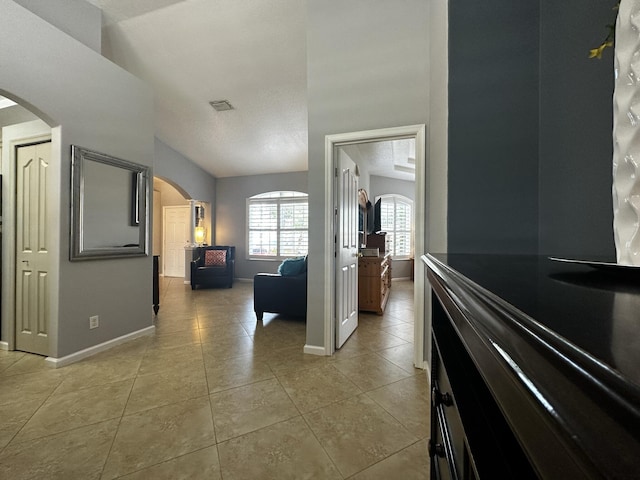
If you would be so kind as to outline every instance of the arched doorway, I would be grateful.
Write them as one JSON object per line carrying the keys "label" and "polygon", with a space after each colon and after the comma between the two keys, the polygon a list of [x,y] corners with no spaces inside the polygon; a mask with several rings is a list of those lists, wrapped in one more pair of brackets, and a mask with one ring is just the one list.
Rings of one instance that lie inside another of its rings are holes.
{"label": "arched doorway", "polygon": [[51,171],[58,167],[57,142],[53,146],[52,128],[35,114],[21,105],[19,99],[12,100],[3,96],[0,100],[0,148],[2,183],[2,272],[2,306],[0,317],[1,347],[8,349],[14,349],[47,356],[51,353],[52,305],[55,286],[52,282],[55,266],[54,258],[56,251],[53,242],[55,199],[52,194],[53,186]]}
{"label": "arched doorway", "polygon": [[[163,276],[178,277],[184,277],[184,283],[190,283],[189,264],[193,247],[197,244],[211,244],[211,232],[210,217],[203,213],[210,208],[210,204],[192,199],[187,192],[174,182],[168,179],[158,177],[154,177],[153,200],[153,254],[160,257],[160,272]],[[196,239],[196,226],[203,236]]]}

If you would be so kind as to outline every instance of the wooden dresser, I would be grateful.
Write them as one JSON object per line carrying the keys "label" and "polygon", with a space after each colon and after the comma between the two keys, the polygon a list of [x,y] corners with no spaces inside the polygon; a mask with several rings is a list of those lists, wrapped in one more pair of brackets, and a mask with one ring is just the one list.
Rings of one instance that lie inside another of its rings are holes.
{"label": "wooden dresser", "polygon": [[551,261],[547,257],[511,255],[431,255],[423,256],[432,293],[432,390],[430,455],[431,459],[431,479],[479,480],[505,478],[522,480],[640,479],[640,322],[640,285],[637,271],[600,271],[584,266]]}
{"label": "wooden dresser", "polygon": [[382,316],[389,296],[391,285],[391,258],[390,254],[373,257],[360,257],[358,268],[358,300],[359,310],[374,312]]}

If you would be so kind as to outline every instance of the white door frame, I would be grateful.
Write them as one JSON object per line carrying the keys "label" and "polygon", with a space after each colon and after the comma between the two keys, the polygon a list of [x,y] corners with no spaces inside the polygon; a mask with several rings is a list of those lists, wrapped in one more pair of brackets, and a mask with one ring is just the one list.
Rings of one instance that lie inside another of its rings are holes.
{"label": "white door frame", "polygon": [[[54,130],[42,120],[32,121],[4,127],[2,159],[3,206],[2,259],[2,303],[1,311],[4,340],[0,344],[0,349],[15,350],[16,342],[16,264],[16,240],[15,236],[16,220],[16,160],[15,156],[16,148],[26,145],[51,141],[52,159],[56,160],[56,153],[59,149],[59,136],[54,134]],[[55,353],[55,343],[57,335],[57,288],[52,286],[49,293],[49,356]],[[50,257],[50,274],[52,278],[56,278],[58,273],[57,262]],[[54,185],[56,174],[54,170],[48,179],[49,186]],[[50,195],[59,195],[59,188],[50,188]],[[50,205],[60,199],[51,197],[47,199]],[[52,222],[53,228],[59,228],[58,224]]]}
{"label": "white door frame", "polygon": [[426,128],[424,124],[412,125],[330,135],[325,136],[325,185],[326,197],[324,226],[325,238],[324,279],[324,298],[329,299],[330,307],[325,309],[324,328],[325,355],[332,355],[335,351],[335,274],[335,257],[329,253],[334,251],[335,228],[334,224],[335,194],[335,169],[337,165],[337,148],[342,145],[409,138],[415,138],[416,167],[414,212],[415,240],[414,249],[416,261],[414,263],[414,298],[422,301],[416,301],[414,311],[414,366],[425,369],[428,359],[424,359],[425,304],[424,264],[418,258],[425,253],[426,204],[427,200],[426,183],[426,155],[425,148]]}

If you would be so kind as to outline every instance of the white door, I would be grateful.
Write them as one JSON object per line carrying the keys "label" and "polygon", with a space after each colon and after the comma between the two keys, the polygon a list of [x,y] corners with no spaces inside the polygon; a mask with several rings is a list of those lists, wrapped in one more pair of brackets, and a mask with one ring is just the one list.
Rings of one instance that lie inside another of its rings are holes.
{"label": "white door", "polygon": [[49,277],[49,249],[47,233],[48,219],[46,204],[47,173],[50,161],[51,142],[19,147],[16,153],[16,307],[16,349],[36,354],[49,355],[49,307],[48,303]]}
{"label": "white door", "polygon": [[341,347],[357,327],[358,323],[358,218],[358,180],[355,163],[345,155],[339,155],[337,174],[337,189],[336,262],[336,349]]}
{"label": "white door", "polygon": [[164,218],[163,225],[164,237],[163,260],[163,272],[164,276],[177,277],[185,277],[185,245],[189,242],[190,210],[190,206],[173,206],[171,207],[164,207]]}
{"label": "white door", "polygon": [[162,215],[162,197],[160,191],[153,189],[153,216],[152,255],[162,255]]}

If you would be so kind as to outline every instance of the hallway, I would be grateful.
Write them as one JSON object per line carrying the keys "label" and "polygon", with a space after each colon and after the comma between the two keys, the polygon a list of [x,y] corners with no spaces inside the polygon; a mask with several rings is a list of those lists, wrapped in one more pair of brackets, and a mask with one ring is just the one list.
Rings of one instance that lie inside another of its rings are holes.
{"label": "hallway", "polygon": [[428,478],[429,390],[425,372],[413,368],[413,282],[395,280],[385,315],[360,314],[359,328],[333,358],[302,354],[305,337],[305,321],[265,314],[263,323],[255,322],[252,283],[236,282],[232,289],[192,290],[179,279],[161,278],[161,305],[155,335],[138,339],[58,370],[46,368],[41,357],[18,352],[0,352],[0,478],[21,479],[334,479],[424,479]]}

